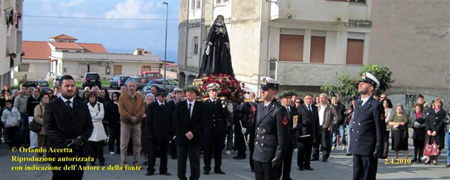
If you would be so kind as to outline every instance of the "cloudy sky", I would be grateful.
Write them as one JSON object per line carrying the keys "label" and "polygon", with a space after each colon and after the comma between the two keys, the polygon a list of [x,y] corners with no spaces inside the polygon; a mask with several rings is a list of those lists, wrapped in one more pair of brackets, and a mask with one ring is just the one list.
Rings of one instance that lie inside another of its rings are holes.
{"label": "cloudy sky", "polygon": [[[66,34],[78,38],[78,42],[95,43],[102,43],[109,52],[119,52],[132,53],[135,48],[144,48],[151,51],[156,54],[162,59],[164,58],[164,41],[165,29],[166,7],[163,3],[163,0],[26,0],[24,3],[24,29],[23,40],[46,41],[49,37],[61,34]],[[168,38],[167,59],[170,61],[176,61],[177,56],[178,28],[179,0],[166,0],[169,4]]]}

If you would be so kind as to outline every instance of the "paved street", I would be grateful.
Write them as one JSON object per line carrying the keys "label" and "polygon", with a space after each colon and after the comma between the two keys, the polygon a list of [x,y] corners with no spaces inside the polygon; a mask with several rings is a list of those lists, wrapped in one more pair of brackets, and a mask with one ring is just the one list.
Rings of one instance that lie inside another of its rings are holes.
{"label": "paved street", "polygon": [[[342,150],[336,150],[332,152],[329,161],[325,163],[316,161],[312,162],[312,167],[316,170],[312,171],[298,171],[296,164],[296,154],[294,154],[293,166],[291,175],[293,179],[351,179],[352,167],[352,160],[351,156],[346,156]],[[408,165],[385,165],[383,160],[379,160],[379,165],[377,179],[384,179],[450,179],[450,168],[446,168],[444,163],[446,156],[441,156],[437,166],[433,165],[416,164]],[[11,161],[12,152],[10,152],[5,144],[0,144],[0,179],[18,180],[27,179],[31,180],[36,179],[36,180],[51,179],[52,172],[48,171],[12,171],[10,167],[20,165],[24,166],[26,164],[30,166],[35,164],[41,166],[41,164],[34,162],[20,163]],[[145,169],[140,171],[85,171],[84,179],[157,179],[166,180],[177,179],[176,174],[176,160],[169,159],[169,172],[173,175],[169,176],[162,176],[158,174],[149,177],[145,176]],[[227,180],[234,179],[254,179],[254,175],[250,170],[248,163],[248,159],[244,160],[235,160],[231,158],[237,154],[233,153],[229,155],[224,154],[223,169],[227,174],[221,175],[212,174],[208,176],[201,174],[201,179]],[[120,155],[110,155],[105,146],[105,156],[107,165],[119,164]],[[14,155],[27,156],[32,156],[33,154],[18,153]],[[133,156],[128,156],[130,162]],[[389,155],[393,155],[392,151]]]}

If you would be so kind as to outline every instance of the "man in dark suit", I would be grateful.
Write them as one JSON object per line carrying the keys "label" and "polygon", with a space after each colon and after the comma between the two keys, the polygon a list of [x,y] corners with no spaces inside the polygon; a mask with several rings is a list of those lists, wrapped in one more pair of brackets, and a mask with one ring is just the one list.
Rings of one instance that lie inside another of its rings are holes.
{"label": "man in dark suit", "polygon": [[245,99],[241,99],[241,101],[234,112],[234,131],[235,145],[238,152],[237,156],[233,157],[235,159],[245,159],[246,157],[246,152],[247,144],[246,146],[247,140],[247,136],[246,136],[248,125],[248,119],[251,112],[251,107],[249,103],[242,100],[244,100]]}
{"label": "man in dark suit", "polygon": [[298,151],[297,162],[298,166],[301,171],[305,169],[308,170],[313,170],[310,165],[310,161],[313,144],[314,141],[318,141],[319,123],[317,106],[313,105],[312,95],[309,94],[304,97],[304,103],[298,107],[299,116],[298,131],[298,139],[297,137],[298,145]]}
{"label": "man in dark suit", "polygon": [[282,176],[282,180],[293,180],[290,176],[292,160],[293,152],[294,148],[297,148],[297,140],[298,120],[299,114],[297,110],[291,101],[292,101],[292,97],[296,93],[292,91],[286,91],[281,93],[280,94],[279,96],[281,104],[285,107],[287,111],[288,123],[288,127],[290,135],[289,140],[287,144],[287,148],[285,156],[283,162]]}
{"label": "man in dark suit", "polygon": [[[52,101],[46,106],[44,116],[44,126],[46,133],[46,135],[52,148],[68,148],[72,149],[72,153],[49,153],[49,157],[86,157],[87,155],[84,144],[88,139],[90,137],[93,130],[93,125],[90,113],[87,104],[83,103],[80,99],[74,97],[76,89],[74,80],[70,75],[66,75],[60,78],[61,92],[61,97]],[[54,170],[52,179],[56,180],[59,179],[82,179],[84,171],[77,168],[86,165],[86,162],[74,161],[57,161],[55,162],[51,162],[51,165],[63,168],[65,166],[71,167],[71,165],[77,165],[75,170]]]}
{"label": "man in dark suit", "polygon": [[[169,103],[173,109],[174,112],[175,107],[176,109],[177,104],[183,100],[183,91],[181,88],[177,87],[175,89],[174,87],[173,93],[175,93],[175,98],[170,101]],[[174,127],[174,129],[170,132],[172,132],[171,139],[169,146],[170,156],[171,154],[172,159],[176,159],[177,157],[176,145],[175,141],[176,143],[175,137],[176,139],[176,127]]]}
{"label": "man in dark suit", "polygon": [[263,79],[261,87],[261,96],[264,102],[259,103],[256,121],[256,134],[254,152],[253,156],[254,164],[255,178],[256,180],[271,179],[280,179],[282,171],[281,169],[281,165],[285,155],[289,138],[288,118],[286,114],[286,109],[277,101],[275,97],[278,91],[279,82],[273,79],[267,77]]}
{"label": "man in dark suit", "polygon": [[186,164],[187,158],[189,155],[191,174],[190,179],[193,180],[199,179],[200,175],[200,149],[203,142],[203,132],[204,128],[203,121],[203,105],[200,101],[196,101],[196,97],[200,94],[196,87],[192,86],[187,86],[184,90],[187,100],[179,102],[175,109],[174,116],[174,122],[176,127],[177,135],[176,142],[177,146],[178,160],[177,165],[178,173],[178,178],[182,180],[186,180]]}
{"label": "man in dark suit", "polygon": [[384,136],[386,126],[383,107],[381,103],[373,98],[372,94],[375,88],[379,86],[379,82],[375,76],[369,73],[364,73],[358,87],[358,93],[362,95],[357,101],[354,113],[354,124],[351,136],[350,148],[353,155],[353,179],[357,180],[361,179],[370,180],[376,179],[378,159],[383,154]]}
{"label": "man in dark suit", "polygon": [[166,103],[166,98],[167,94],[165,90],[162,89],[157,92],[156,96],[157,101],[154,102],[147,107],[146,119],[147,137],[149,144],[149,148],[148,167],[146,175],[149,176],[153,175],[155,171],[154,167],[156,158],[156,149],[159,148],[161,162],[160,165],[160,174],[165,175],[171,175],[167,171],[167,151],[169,143],[171,139],[171,132],[173,128],[172,119],[173,109],[169,103]]}
{"label": "man in dark suit", "polygon": [[213,153],[215,162],[214,173],[221,174],[226,174],[221,170],[222,158],[222,151],[224,144],[225,133],[226,123],[226,119],[228,115],[227,109],[225,108],[224,103],[217,97],[220,87],[220,85],[216,83],[210,83],[207,88],[209,99],[204,102],[203,106],[205,130],[205,134],[204,165],[204,174],[207,175],[210,173],[211,167],[211,160]]}

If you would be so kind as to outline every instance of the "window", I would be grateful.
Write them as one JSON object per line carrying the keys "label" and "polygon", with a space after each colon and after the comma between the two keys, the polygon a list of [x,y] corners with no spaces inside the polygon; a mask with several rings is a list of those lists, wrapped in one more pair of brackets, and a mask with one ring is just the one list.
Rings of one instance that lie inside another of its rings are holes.
{"label": "window", "polygon": [[29,72],[29,64],[23,64],[19,65],[18,69],[19,67],[18,72]]}
{"label": "window", "polygon": [[216,0],[216,4],[222,4],[227,3],[230,1],[228,0]]}
{"label": "window", "polygon": [[198,36],[194,36],[194,54],[198,54],[199,46],[199,37]]}
{"label": "window", "polygon": [[311,57],[310,62],[313,63],[324,63],[325,51],[326,38],[324,37],[318,37],[312,36],[311,39]]}
{"label": "window", "polygon": [[197,0],[191,0],[191,9],[194,10],[195,8],[195,1]]}
{"label": "window", "polygon": [[284,34],[280,35],[279,56],[279,60],[282,61],[297,61],[302,62],[303,60],[303,52],[304,36],[302,35],[287,35]]}
{"label": "window", "polygon": [[201,5],[201,0],[197,0],[196,5],[196,9],[200,9]]}
{"label": "window", "polygon": [[347,55],[346,64],[351,64],[362,65],[363,59],[364,44],[364,40],[350,39],[348,39],[347,46]]}
{"label": "window", "polygon": [[349,2],[357,3],[366,4],[366,0],[349,0]]}

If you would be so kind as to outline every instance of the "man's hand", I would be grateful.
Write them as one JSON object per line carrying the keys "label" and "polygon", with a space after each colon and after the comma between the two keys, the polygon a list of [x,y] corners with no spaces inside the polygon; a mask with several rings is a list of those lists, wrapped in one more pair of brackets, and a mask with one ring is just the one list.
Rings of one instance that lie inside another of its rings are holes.
{"label": "man's hand", "polygon": [[375,151],[373,155],[374,158],[377,159],[380,157],[381,157],[382,154],[381,151]]}
{"label": "man's hand", "polygon": [[133,116],[131,119],[131,123],[136,123],[137,121],[137,117]]}
{"label": "man's hand", "polygon": [[332,132],[333,128],[334,127],[330,126],[328,127],[328,131]]}
{"label": "man's hand", "polygon": [[279,167],[281,165],[281,161],[279,159],[276,158],[272,159],[271,163],[272,167],[272,168]]}
{"label": "man's hand", "polygon": [[436,130],[435,132],[434,130],[431,135],[432,136],[436,136],[437,134]]}
{"label": "man's hand", "polygon": [[427,133],[430,137],[432,134],[433,133],[429,130],[428,129]]}
{"label": "man's hand", "polygon": [[192,132],[190,131],[185,134],[185,135],[188,139],[189,140],[193,139],[194,136]]}
{"label": "man's hand", "polygon": [[75,139],[69,140],[70,142],[67,146],[68,148],[77,149],[81,148],[82,144],[83,146],[82,138],[83,137],[79,136]]}

